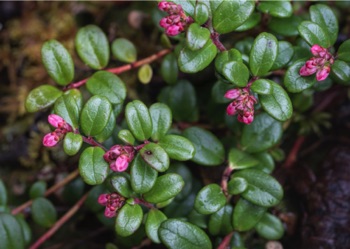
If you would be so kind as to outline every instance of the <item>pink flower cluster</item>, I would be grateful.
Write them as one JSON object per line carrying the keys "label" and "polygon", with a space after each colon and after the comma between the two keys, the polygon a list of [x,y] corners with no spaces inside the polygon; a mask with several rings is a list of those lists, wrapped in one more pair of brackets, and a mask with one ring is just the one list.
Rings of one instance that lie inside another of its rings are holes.
{"label": "pink flower cluster", "polygon": [[163,11],[168,12],[169,16],[162,18],[159,23],[161,27],[165,28],[167,36],[175,36],[184,31],[185,27],[194,21],[191,17],[187,17],[183,10],[181,6],[174,3],[165,1],[161,1],[158,5],[158,8]]}
{"label": "pink flower cluster", "polygon": [[238,114],[237,118],[239,122],[240,122],[247,124],[251,124],[254,118],[254,104],[258,102],[257,101],[256,98],[252,95],[250,93],[249,87],[246,87],[241,89],[239,88],[228,90],[224,96],[226,98],[233,100],[228,106],[226,110],[227,114],[232,116]]}
{"label": "pink flower cluster", "polygon": [[123,206],[125,202],[125,198],[116,193],[112,193],[110,194],[101,194],[98,199],[98,203],[101,205],[105,206],[105,210],[104,215],[109,218],[116,216],[117,211]]}
{"label": "pink flower cluster", "polygon": [[55,114],[52,114],[48,116],[48,122],[53,126],[56,128],[55,131],[45,135],[43,139],[43,145],[47,147],[52,147],[56,145],[59,141],[63,139],[66,133],[71,132],[72,132],[72,127],[61,117]]}
{"label": "pink flower cluster", "polygon": [[299,72],[301,76],[309,76],[315,73],[316,73],[316,77],[317,81],[321,81],[327,78],[330,72],[331,68],[331,66],[334,62],[334,58],[332,54],[325,48],[322,47],[318,45],[313,45],[311,48],[311,52],[314,56],[306,62],[304,66],[302,67],[301,68]]}
{"label": "pink flower cluster", "polygon": [[128,167],[129,163],[133,160],[135,154],[135,150],[132,146],[128,146],[116,145],[109,150],[104,154],[104,160],[110,164],[110,168],[114,171],[119,172],[125,171]]}

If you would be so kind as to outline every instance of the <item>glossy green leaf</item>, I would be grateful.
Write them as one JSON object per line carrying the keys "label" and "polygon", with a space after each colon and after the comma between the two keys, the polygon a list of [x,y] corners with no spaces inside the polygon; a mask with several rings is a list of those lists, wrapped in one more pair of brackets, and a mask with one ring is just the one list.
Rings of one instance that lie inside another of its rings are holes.
{"label": "glossy green leaf", "polygon": [[158,231],[160,226],[163,221],[167,220],[167,217],[159,210],[155,209],[151,209],[147,215],[147,217],[145,221],[145,228],[147,236],[155,243],[159,244],[161,242],[158,235]]}
{"label": "glossy green leaf", "polygon": [[64,46],[56,40],[49,40],[43,44],[41,51],[42,60],[45,68],[48,73],[52,79],[60,85],[65,86],[73,80],[74,76],[74,64],[71,56]]}
{"label": "glossy green leaf", "polygon": [[204,46],[210,38],[210,31],[206,28],[201,27],[200,25],[196,23],[192,23],[189,27],[187,31],[186,36],[187,47],[194,51],[203,48]]}
{"label": "glossy green leaf", "polygon": [[143,212],[141,206],[137,204],[133,205],[125,204],[119,211],[116,219],[115,228],[117,234],[123,237],[126,237],[131,235],[140,227],[143,217]]}
{"label": "glossy green leaf", "polygon": [[240,198],[236,204],[234,208],[233,215],[233,225],[236,230],[241,231],[247,231],[253,228],[261,219],[266,212],[267,208],[255,205],[252,203],[242,198]]}
{"label": "glossy green leaf", "polygon": [[132,189],[137,193],[143,194],[151,190],[155,183],[157,179],[158,173],[155,169],[151,168],[142,158],[140,155],[137,155],[135,159],[133,161],[131,165],[130,177]]}
{"label": "glossy green leaf", "polygon": [[266,95],[271,94],[272,90],[271,81],[269,80],[263,79],[259,79],[255,81],[254,81],[251,86],[251,90],[252,90],[256,93],[260,94],[261,95]]}
{"label": "glossy green leaf", "polygon": [[293,109],[291,101],[288,94],[286,92],[281,86],[276,83],[272,81],[270,81],[271,87],[272,87],[271,94],[267,95],[260,95],[259,98],[261,104],[264,110],[271,115],[271,116],[280,121],[285,121],[292,117],[293,111]]}
{"label": "glossy green leaf", "polygon": [[277,205],[281,200],[283,196],[283,190],[280,184],[271,176],[259,170],[251,169],[242,170],[237,172],[233,174],[232,178],[238,177],[243,178],[247,181],[248,185],[247,189],[241,194],[245,199],[257,205],[264,207],[271,207]]}
{"label": "glossy green leaf", "polygon": [[116,120],[113,110],[110,115],[108,121],[104,129],[99,134],[95,135],[95,140],[100,143],[101,143],[108,139],[112,134],[116,126]]}
{"label": "glossy green leaf", "polygon": [[[17,215],[15,217],[21,228],[23,235],[24,244],[27,248],[28,247],[32,239],[32,232],[30,227],[26,221],[24,217]],[[21,235],[17,234],[18,237],[16,238],[21,237],[19,236]],[[0,224],[0,229],[2,229],[1,226]],[[12,228],[11,230],[13,231]],[[1,217],[0,219],[1,221]]]}
{"label": "glossy green leaf", "polygon": [[179,175],[183,178],[185,184],[180,193],[176,196],[175,201],[179,201],[184,199],[187,198],[193,189],[195,183],[194,182],[194,178],[193,180],[192,174],[188,167],[184,164],[179,162],[175,162],[177,163],[172,163],[167,173],[175,173]]}
{"label": "glossy green leaf", "polygon": [[299,60],[289,67],[285,75],[284,82],[285,86],[289,93],[290,92],[295,93],[300,92],[311,87],[315,84],[316,80],[314,75],[308,76],[301,76],[299,73],[301,67],[305,64],[305,60]]}
{"label": "glossy green leaf", "polygon": [[205,3],[197,2],[195,8],[195,14],[194,18],[197,24],[202,25],[208,20],[209,16],[209,10]]}
{"label": "glossy green leaf", "polygon": [[112,107],[110,103],[107,98],[101,96],[95,95],[88,100],[83,109],[81,113],[80,120],[82,130],[85,134],[89,136],[93,136],[97,135],[103,131],[106,127],[109,121],[112,111]]}
{"label": "glossy green leaf", "polygon": [[330,7],[324,4],[315,4],[317,5],[312,5],[309,10],[310,12],[310,17],[312,22],[316,23],[322,27],[326,32],[328,36],[330,41],[330,45],[332,45],[336,42],[338,35],[338,30],[339,30],[337,17],[336,16]]}
{"label": "glossy green leaf", "polygon": [[244,126],[242,135],[241,140],[241,145],[244,150],[251,153],[259,152],[263,151],[272,147],[278,143],[282,135],[282,123],[274,119],[266,113],[262,113],[256,116],[252,124],[248,126]]}
{"label": "glossy green leaf", "polygon": [[87,147],[83,152],[80,157],[79,162],[79,170],[80,174],[84,181],[86,183],[90,185],[95,185],[100,184],[104,181],[107,176],[108,171],[109,167],[108,163],[103,159],[104,151],[104,150],[99,147]]}
{"label": "glossy green leaf", "polygon": [[97,202],[98,199],[101,194],[105,194],[107,191],[106,187],[105,186],[101,184],[102,185],[97,185],[92,187],[88,194],[87,198],[85,202],[85,206],[92,212],[96,213],[101,211],[105,209],[105,207],[101,205]]}
{"label": "glossy green leaf", "polygon": [[265,213],[259,222],[255,227],[256,230],[259,235],[264,238],[270,240],[276,240],[281,239],[284,233],[284,228],[282,222],[275,216],[271,214],[267,213]]}
{"label": "glossy green leaf", "polygon": [[193,208],[187,217],[187,221],[203,229],[206,229],[207,227],[208,218],[207,215],[201,214],[199,213],[194,209]]}
{"label": "glossy green leaf", "polygon": [[271,69],[272,70],[280,69],[281,68],[288,64],[288,63],[292,58],[294,54],[294,50],[292,45],[288,42],[284,41],[279,41],[278,44],[278,54],[276,59]]}
{"label": "glossy green leaf", "polygon": [[40,110],[42,110],[50,106],[55,103],[55,101],[64,93],[55,87],[48,85],[42,85],[32,90],[31,90],[26,99],[25,104],[26,110],[29,112],[36,112]]}
{"label": "glossy green leaf", "polygon": [[182,189],[184,185],[184,182],[181,176],[177,174],[172,173],[168,173],[157,178],[157,179],[152,189],[148,192],[144,194],[144,199],[149,202],[154,203],[158,203],[163,202],[167,200],[176,196]]}
{"label": "glossy green leaf", "polygon": [[278,34],[285,36],[295,36],[299,35],[298,28],[303,19],[299,16],[293,15],[291,17],[287,18],[280,18],[272,17],[268,25],[269,29]]}
{"label": "glossy green leaf", "polygon": [[243,192],[247,189],[248,185],[248,183],[244,178],[236,177],[229,180],[231,181],[228,182],[228,186],[227,190],[229,194],[236,195],[237,195]]}
{"label": "glossy green leaf", "polygon": [[232,100],[225,98],[224,96],[227,91],[233,88],[233,87],[231,84],[225,83],[219,80],[214,85],[211,92],[212,99],[217,103],[228,103],[232,101]]}
{"label": "glossy green leaf", "polygon": [[184,161],[192,159],[195,153],[195,150],[193,145],[188,139],[178,135],[166,135],[160,140],[158,144],[163,148],[171,159],[174,159],[180,161]]}
{"label": "glossy green leaf", "polygon": [[265,152],[261,152],[261,153],[254,154],[253,156],[259,161],[258,165],[255,166],[254,169],[262,170],[264,172],[268,174],[272,173],[273,169],[274,171],[275,163],[272,157],[269,153]]}
{"label": "glossy green leaf", "polygon": [[331,46],[330,38],[329,37],[328,32],[323,29],[319,24],[309,21],[304,21],[298,26],[298,30],[300,34],[308,44],[312,46],[312,45],[317,44],[323,47],[327,48]]}
{"label": "glossy green leaf", "polygon": [[118,173],[110,178],[110,182],[113,187],[118,193],[124,197],[129,198],[133,196],[134,194],[134,192],[132,188],[130,179],[130,175],[124,172],[120,172],[122,173]]}
{"label": "glossy green leaf", "polygon": [[171,1],[177,4],[181,5],[182,9],[189,15],[194,16],[194,14],[196,2],[195,0],[173,0]]}
{"label": "glossy green leaf", "polygon": [[21,225],[14,216],[11,215],[6,213],[0,213],[0,228],[1,248],[8,249],[24,249],[25,247],[24,235],[22,230]]}
{"label": "glossy green leaf", "polygon": [[255,39],[253,46],[250,52],[250,56],[249,60],[250,70],[254,76],[261,76],[267,73],[272,67],[277,56],[278,52],[278,42],[275,36],[269,33],[263,32]]}
{"label": "glossy green leaf", "polygon": [[332,76],[335,76],[336,80],[342,83],[344,83],[349,84],[350,78],[350,65],[344,61],[340,60],[335,60],[334,64],[331,66],[331,70]]}
{"label": "glossy green leaf", "polygon": [[34,199],[40,197],[44,197],[45,192],[47,188],[47,183],[44,181],[36,181],[31,187],[29,191],[29,193],[30,199]]}
{"label": "glossy green leaf", "polygon": [[222,74],[232,83],[240,87],[244,87],[247,85],[249,77],[249,71],[247,67],[243,62],[236,61],[232,61],[225,64],[222,70]]}
{"label": "glossy green leaf", "polygon": [[110,103],[115,104],[120,104],[124,102],[126,95],[126,88],[124,83],[119,77],[112,73],[105,71],[98,71],[91,76],[87,81],[86,86],[89,92],[94,95],[98,95],[106,97]]}
{"label": "glossy green leaf", "polygon": [[55,208],[51,202],[47,199],[42,197],[41,197],[34,199],[34,200],[32,204],[32,217],[35,223],[36,223],[41,226],[46,228],[50,227],[55,224],[55,223],[57,219],[57,213]]}
{"label": "glossy green leaf", "polygon": [[144,64],[146,65],[141,66],[139,70],[138,71],[138,78],[141,83],[146,84],[150,83],[151,80],[153,75],[153,71],[152,67],[148,64]]}
{"label": "glossy green leaf", "polygon": [[241,0],[239,1],[221,1],[220,5],[216,7],[213,11],[213,26],[216,31],[221,34],[228,33],[234,30],[240,26],[249,18],[253,11],[255,7],[255,3],[253,1],[245,0]]}
{"label": "glossy green leaf", "polygon": [[176,56],[172,53],[171,53],[167,55],[163,59],[160,70],[161,75],[166,83],[172,85],[176,83],[178,78],[178,67],[177,60]]}
{"label": "glossy green leaf", "polygon": [[233,231],[232,221],[231,216],[232,218],[233,209],[231,205],[227,204],[220,209],[216,212],[211,215],[209,221],[208,226],[210,234],[214,235],[215,236],[220,234],[221,235],[225,235]]}
{"label": "glossy green leaf", "polygon": [[162,103],[156,103],[152,105],[151,105],[149,109],[150,115],[152,120],[153,128],[152,132],[152,136],[151,136],[153,141],[157,141],[166,135],[166,134],[170,128],[172,123],[172,114],[170,108],[166,105]]}
{"label": "glossy green leaf", "polygon": [[129,130],[123,129],[118,132],[118,138],[124,142],[125,143],[131,145],[133,145],[135,141],[135,139],[131,132]]}
{"label": "glossy green leaf", "polygon": [[67,133],[64,139],[63,147],[66,154],[70,156],[77,154],[80,149],[82,145],[83,139],[81,135],[79,134],[75,134],[71,132]]}
{"label": "glossy green leaf", "polygon": [[71,89],[63,94],[63,95],[56,100],[54,107],[54,112],[61,117],[69,124],[75,129],[79,127],[79,119],[81,112],[83,103],[83,99],[82,95],[80,91],[76,89]]}
{"label": "glossy green leaf", "polygon": [[221,52],[216,56],[215,61],[215,67],[218,72],[222,74],[223,69],[225,64],[226,64],[229,62],[235,61],[238,62],[243,62],[241,53],[236,49],[229,49],[231,50]]}
{"label": "glossy green leaf", "polygon": [[289,17],[293,14],[293,11],[292,6],[289,0],[282,0],[278,1],[263,1],[259,2],[259,5],[257,5],[257,9],[264,13],[270,14],[272,16],[278,17],[282,18]]}
{"label": "glossy green leaf", "polygon": [[101,69],[108,65],[110,52],[108,40],[104,32],[98,27],[94,25],[87,25],[79,30],[77,34],[75,39],[75,43],[76,49],[80,58],[90,67],[94,69]]}
{"label": "glossy green leaf", "polygon": [[128,126],[130,130],[133,134],[136,139],[140,141],[144,141],[151,137],[153,128],[152,125],[152,120],[148,109],[145,104],[138,100],[135,100],[129,103],[128,103],[126,107],[126,111],[125,115]]}
{"label": "glossy green leaf", "polygon": [[179,56],[178,59],[178,64],[181,71],[187,73],[195,73],[200,71],[207,67],[212,61],[215,57],[217,53],[217,49],[215,45],[213,43],[211,39],[209,39],[205,45],[200,49],[193,51],[190,48],[186,47],[181,51]]}
{"label": "glossy green leaf", "polygon": [[337,52],[337,58],[340,60],[347,61],[345,62],[350,62],[350,39],[348,40],[347,40],[341,44]]}
{"label": "glossy green leaf", "polygon": [[195,149],[195,153],[193,159],[191,160],[201,165],[210,166],[216,166],[221,164],[224,160],[225,155],[224,148],[222,144],[216,136],[210,132],[201,128],[197,127],[191,127],[186,129],[182,134],[191,141]]}
{"label": "glossy green leaf", "polygon": [[197,211],[202,214],[211,214],[216,212],[223,207],[226,203],[226,198],[220,186],[216,184],[209,184],[200,190],[196,197],[195,204],[194,206],[196,210]]}
{"label": "glossy green leaf", "polygon": [[165,244],[167,248],[174,249],[211,249],[212,245],[210,240],[204,231],[192,224],[187,222],[176,219],[169,219],[160,224],[158,233],[161,241]]}
{"label": "glossy green leaf", "polygon": [[124,38],[117,38],[119,39],[115,39],[112,43],[111,48],[113,56],[120,61],[124,62],[129,63],[136,61],[137,57],[137,52],[135,47],[133,43],[128,40]]}
{"label": "glossy green leaf", "polygon": [[0,206],[4,206],[7,205],[7,191],[5,186],[2,180],[0,178]]}
{"label": "glossy green leaf", "polygon": [[262,14],[253,12],[251,16],[241,25],[237,28],[234,30],[240,32],[248,30],[253,28],[259,24],[261,20],[261,15]]}
{"label": "glossy green leaf", "polygon": [[169,163],[170,163],[168,154],[166,152],[160,145],[153,143],[148,143],[140,150],[140,154],[144,161],[151,167],[160,172],[162,172],[166,171],[169,167]]}
{"label": "glossy green leaf", "polygon": [[252,167],[258,164],[258,161],[255,159],[250,155],[249,154],[234,148],[230,149],[228,157],[229,167],[234,170],[240,169],[244,169]]}

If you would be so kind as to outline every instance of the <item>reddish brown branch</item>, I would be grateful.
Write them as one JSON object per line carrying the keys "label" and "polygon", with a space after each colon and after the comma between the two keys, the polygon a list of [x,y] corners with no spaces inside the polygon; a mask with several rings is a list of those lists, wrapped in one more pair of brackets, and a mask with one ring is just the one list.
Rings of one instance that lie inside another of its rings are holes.
{"label": "reddish brown branch", "polygon": [[295,162],[297,158],[297,155],[301,147],[305,140],[305,137],[303,136],[299,136],[301,137],[298,137],[293,146],[283,166],[285,168],[290,168]]}
{"label": "reddish brown branch", "polygon": [[234,233],[235,232],[230,232],[232,233],[227,234],[224,238],[220,244],[217,248],[218,249],[225,249],[230,248],[229,244],[230,244],[231,239]]}
{"label": "reddish brown branch", "polygon": [[211,32],[211,38],[215,46],[222,52],[227,50],[224,45],[223,45],[219,39],[219,34],[217,32],[213,32],[212,34]]}
{"label": "reddish brown branch", "polygon": [[75,214],[83,204],[86,199],[88,195],[88,193],[86,193],[67,213],[63,216],[43,235],[28,249],[36,249],[54,234],[57,230]]}
{"label": "reddish brown branch", "polygon": [[227,166],[224,171],[222,176],[221,183],[221,188],[226,197],[228,197],[228,193],[227,186],[228,181],[233,170],[231,167]]}

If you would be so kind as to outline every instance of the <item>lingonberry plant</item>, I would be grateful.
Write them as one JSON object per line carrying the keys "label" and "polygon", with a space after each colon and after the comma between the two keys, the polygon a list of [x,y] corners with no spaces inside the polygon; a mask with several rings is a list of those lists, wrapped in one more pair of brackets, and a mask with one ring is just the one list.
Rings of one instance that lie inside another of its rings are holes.
{"label": "lingonberry plant", "polygon": [[[75,81],[74,62],[66,49],[59,41],[49,40],[42,45],[42,61],[47,72],[57,85],[41,85],[30,92],[26,100],[27,112],[50,110],[47,121],[56,129],[43,137],[43,147],[61,146],[66,154],[80,157],[77,169],[47,191],[44,182],[36,182],[31,189],[31,200],[12,210],[8,210],[5,186],[0,181],[0,235],[2,248],[37,248],[45,242],[72,216],[85,204],[105,226],[116,231],[116,245],[128,248],[143,239],[156,244],[162,243],[168,248],[199,249],[220,248],[254,248],[249,242],[255,232],[265,240],[277,240],[283,237],[285,227],[277,215],[282,211],[283,188],[272,175],[276,160],[281,160],[280,146],[291,123],[296,122],[295,115],[311,108],[306,98],[312,98],[312,94],[302,95],[306,90],[313,92],[325,89],[335,83],[350,84],[350,40],[338,42],[338,19],[332,8],[324,4],[283,1],[220,0],[216,1],[177,0],[154,3],[156,23],[166,35],[161,36],[165,49],[138,61],[135,45],[124,38],[119,38],[109,44],[106,34],[96,25],[87,25],[76,33],[75,48],[82,61],[95,71],[86,78]],[[161,60],[160,68],[154,70],[154,74],[162,77],[164,84],[159,91],[158,102],[153,103],[148,99],[140,100],[128,95],[126,85],[117,75],[140,67],[138,77],[143,84],[151,81],[153,73],[150,63]],[[88,185],[92,186],[70,210],[58,220],[55,205],[46,197],[79,176]],[[211,91],[198,92],[189,79],[198,85],[202,84],[187,74],[199,75],[204,70],[216,75],[216,82],[211,82]],[[30,228],[20,213],[30,206],[32,219],[39,225],[50,229],[40,238],[31,238]],[[220,179],[213,175],[202,182],[194,172],[201,166],[214,168],[221,175]],[[116,68],[109,68],[110,53],[121,62],[130,63]],[[301,8],[308,8],[308,15],[298,15]]]}

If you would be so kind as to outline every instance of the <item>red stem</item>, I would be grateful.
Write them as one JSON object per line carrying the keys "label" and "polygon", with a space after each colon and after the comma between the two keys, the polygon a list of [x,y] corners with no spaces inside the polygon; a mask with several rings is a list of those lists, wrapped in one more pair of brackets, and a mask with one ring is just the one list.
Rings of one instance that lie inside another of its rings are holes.
{"label": "red stem", "polygon": [[89,144],[93,146],[97,146],[101,148],[106,151],[108,150],[101,144],[97,142],[91,137],[86,137],[82,136],[84,142]]}
{"label": "red stem", "polygon": [[220,244],[217,248],[218,249],[225,249],[230,248],[229,245],[232,237],[234,233],[235,232],[230,232],[232,233],[227,234],[224,238]]}
{"label": "red stem", "polygon": [[218,33],[214,31],[214,32],[211,33],[211,38],[215,46],[222,52],[227,50],[224,45],[223,45],[219,39],[219,35]]}
{"label": "red stem", "polygon": [[142,199],[136,198],[134,198],[135,203],[138,204],[144,205],[146,207],[150,209],[154,209],[154,205],[151,204],[147,202]]}
{"label": "red stem", "polygon": [[303,136],[299,136],[301,137],[298,137],[293,146],[283,166],[285,168],[291,168],[291,167],[295,162],[296,161],[298,152],[300,149],[305,140],[305,137]]}
{"label": "red stem", "polygon": [[226,197],[228,197],[228,193],[227,186],[228,181],[233,170],[231,167],[227,166],[224,171],[222,177],[221,182],[221,186],[222,190]]}

